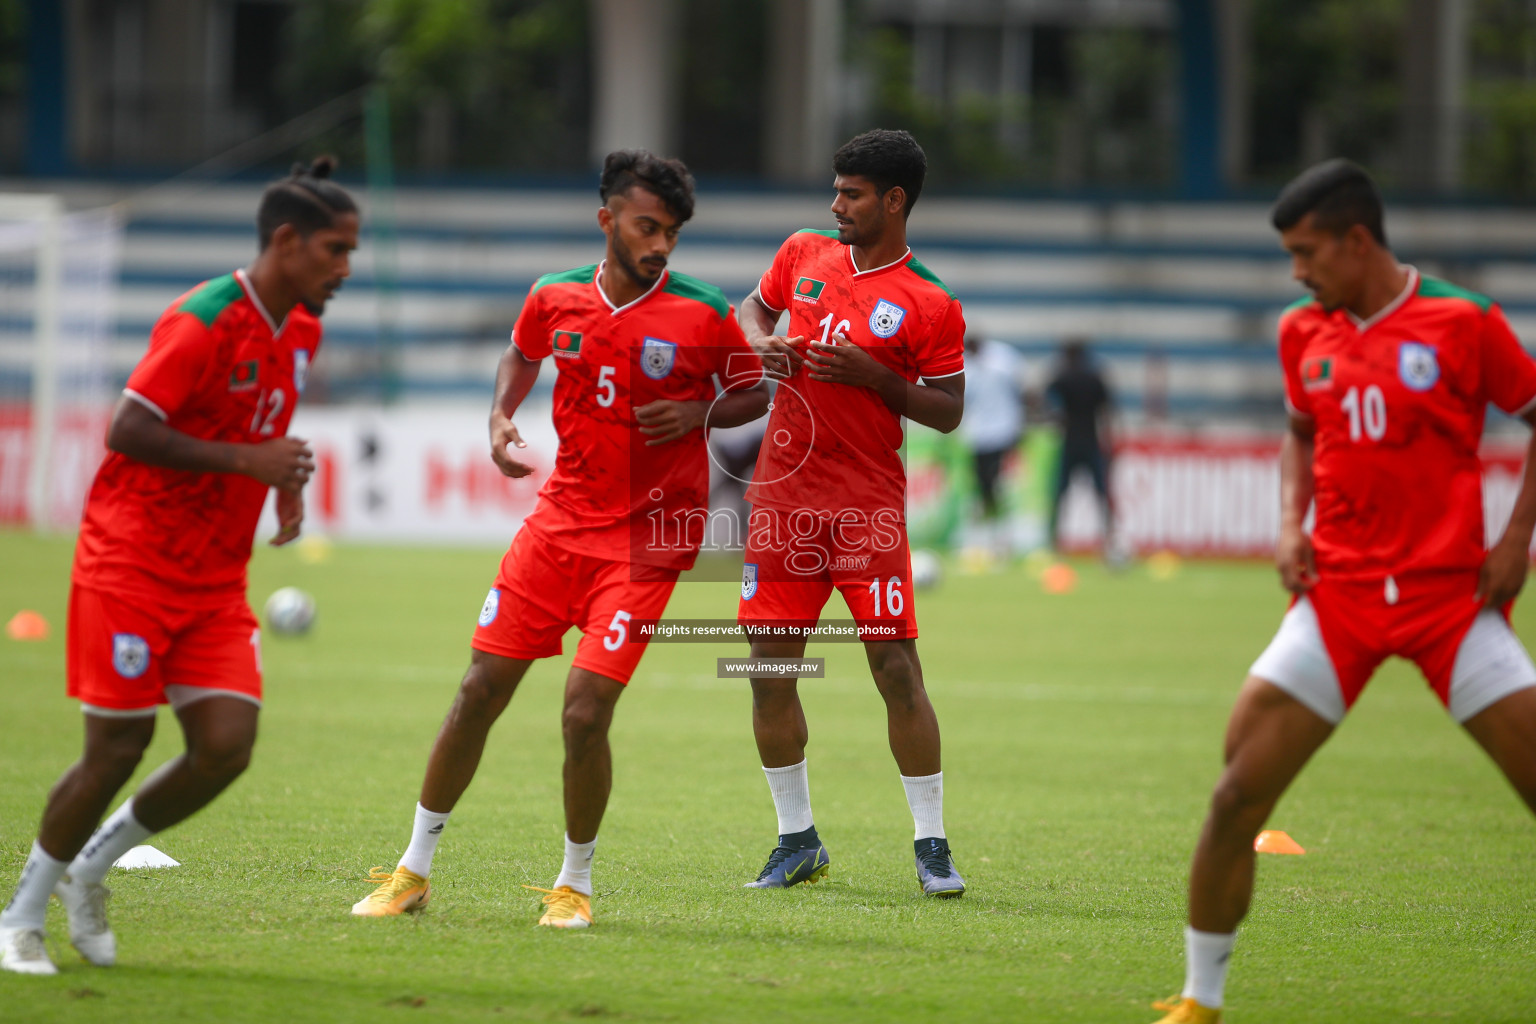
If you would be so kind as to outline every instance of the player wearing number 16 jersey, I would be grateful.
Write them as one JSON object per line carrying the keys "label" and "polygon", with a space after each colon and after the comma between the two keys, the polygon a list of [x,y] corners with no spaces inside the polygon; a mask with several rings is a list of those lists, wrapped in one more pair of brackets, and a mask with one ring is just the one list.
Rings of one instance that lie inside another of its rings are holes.
{"label": "player wearing number 16 jersey", "polygon": [[[905,475],[899,454],[903,416],[946,432],[958,426],[963,412],[965,327],[959,302],[906,246],[906,219],[921,190],[927,164],[921,146],[906,132],[875,130],[852,139],[833,156],[836,232],[802,231],[785,242],[755,292],[743,302],[740,316],[745,332],[780,380],[748,499],[753,503],[738,616],[750,635],[753,657],[801,657],[805,639],[775,640],[770,630],[813,626],[834,588],[840,592],[859,628],[874,681],[886,704],[890,742],[914,818],[917,877],[925,894],[958,897],[965,887],[952,861],[943,825],[939,728],[921,676],[905,522]],[[794,677],[752,678],[755,737],[778,814],[780,839],[752,887],[777,888],[817,879],[828,871],[828,858],[812,822],[805,757],[806,727]],[[773,333],[786,311],[790,320],[784,336]]]}
{"label": "player wearing number 16 jersey", "polygon": [[540,278],[527,299],[500,367],[491,417],[491,456],[505,475],[518,478],[533,472],[517,450],[523,444],[512,419],[548,356],[555,362],[554,423],[560,441],[556,464],[534,510],[514,539],[480,613],[468,671],[431,752],[409,845],[394,872],[375,871],[376,890],[352,907],[357,916],[391,916],[426,904],[431,861],[447,818],[473,777],[491,725],[503,711],[532,661],[561,654],[563,635],[574,625],[583,633],[566,683],[564,712],[566,841],[563,868],[546,896],[541,925],[578,929],[591,924],[591,860],[612,782],[607,728],[648,641],[631,624],[661,617],[680,571],[691,566],[701,542],[708,494],[707,428],[738,425],[759,417],[768,403],[760,359],[747,344],[720,289],[666,269],[667,259],[693,209],[693,180],[682,163],[635,150],[609,154],[601,177],[598,222],[608,239],[605,262]]}
{"label": "player wearing number 16 jersey", "polygon": [[[1208,1024],[1219,1019],[1227,963],[1252,893],[1256,835],[1289,783],[1342,719],[1380,663],[1393,654],[1415,662],[1442,703],[1491,757],[1534,812],[1536,805],[1536,669],[1507,622],[1508,608],[1524,583],[1536,514],[1536,442],[1528,453],[1524,479],[1510,522],[1492,549],[1486,551],[1478,449],[1488,404],[1536,425],[1536,363],[1524,352],[1498,307],[1485,298],[1399,265],[1385,244],[1380,198],[1365,171],[1340,159],[1307,170],[1283,191],[1272,215],[1298,279],[1314,293],[1281,317],[1279,349],[1291,422],[1281,453],[1282,526],[1276,555],[1282,581],[1297,597],[1270,645],[1253,665],[1228,725],[1225,771],[1216,788],[1191,870],[1186,984],[1181,996],[1164,1005],[1163,1024]],[[1309,537],[1301,525],[1313,502],[1316,517]]]}
{"label": "player wearing number 16 jersey", "polygon": [[[103,879],[114,862],[135,844],[197,812],[242,773],[252,753],[262,693],[258,624],[246,601],[246,570],[259,515],[270,488],[278,488],[279,545],[297,537],[303,516],[302,491],[315,464],[306,443],[285,434],[320,339],[319,313],[349,272],[349,255],[357,244],[358,212],[352,198],[329,178],[332,162],[323,158],[267,188],[256,214],[260,252],[248,268],[208,281],[177,299],[155,324],[146,354],[134,369],[108,429],[108,453],[87,497],[72,574],[67,641],[68,693],[83,705],[85,740],[83,756],[54,786],[15,894],[0,916],[0,968],[21,973],[53,974],[42,932],[49,894],[57,893],[68,913],[71,942],[88,962],[104,966],[115,962],[116,940],[106,921]],[[115,793],[127,782],[153,737],[158,706],[172,705],[186,740],[186,751],[157,770],[97,828]]]}

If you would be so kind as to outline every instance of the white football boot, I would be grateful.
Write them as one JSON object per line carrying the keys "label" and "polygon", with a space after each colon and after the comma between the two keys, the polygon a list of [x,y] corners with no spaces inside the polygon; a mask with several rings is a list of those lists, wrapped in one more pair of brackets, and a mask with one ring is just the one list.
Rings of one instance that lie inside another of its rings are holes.
{"label": "white football boot", "polygon": [[19,927],[0,928],[0,970],[36,975],[55,975],[58,971],[47,951],[43,929]]}
{"label": "white football boot", "polygon": [[111,891],[101,884],[77,882],[66,872],[55,885],[54,894],[58,896],[67,913],[71,943],[84,959],[93,965],[106,967],[115,964],[116,949],[115,937],[108,924],[106,916],[106,903]]}

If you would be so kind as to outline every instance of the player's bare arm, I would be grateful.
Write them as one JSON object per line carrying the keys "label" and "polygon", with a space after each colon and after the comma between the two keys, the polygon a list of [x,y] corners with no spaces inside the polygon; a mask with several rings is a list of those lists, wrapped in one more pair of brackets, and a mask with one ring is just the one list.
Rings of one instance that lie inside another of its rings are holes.
{"label": "player's bare arm", "polygon": [[813,342],[808,346],[806,359],[810,366],[809,377],[817,381],[867,387],[879,394],[889,410],[946,434],[958,427],[964,412],[964,373],[959,373],[939,378],[926,379],[919,383],[910,382],[876,360],[867,351],[835,334],[836,344]]}
{"label": "player's bare arm", "polygon": [[766,413],[769,397],[766,383],[759,382],[748,388],[734,390],[712,402],[658,400],[636,408],[634,412],[642,434],[648,435],[647,446],[666,444],[684,437],[693,430],[708,427],[722,428],[736,426],[756,419]]}
{"label": "player's bare arm", "polygon": [[512,449],[527,447],[512,419],[539,375],[541,362],[528,359],[514,344],[510,344],[499,362],[495,391],[489,426],[492,459],[504,475],[513,478],[525,477],[534,471],[534,467],[515,458]]}
{"label": "player's bare arm", "polygon": [[[1536,432],[1533,432],[1527,451],[1521,486],[1511,517],[1502,536],[1489,552],[1481,568],[1476,597],[1484,607],[1501,608],[1516,597],[1523,587],[1528,571],[1530,546],[1536,525]],[[1536,429],[1536,410],[1526,411],[1522,418]]]}
{"label": "player's bare arm", "polygon": [[765,371],[771,377],[783,379],[797,371],[804,361],[803,349],[806,339],[802,336],[788,337],[774,334],[781,312],[768,308],[755,291],[741,302],[737,315],[739,323],[748,342],[761,357]]}
{"label": "player's bare arm", "polygon": [[249,476],[267,485],[297,492],[307,483],[315,468],[313,454],[306,441],[291,437],[279,437],[254,444],[205,440],[193,437],[168,425],[138,400],[125,396],[118,401],[108,433],[107,442],[108,449],[149,465],[196,472],[235,473]]}
{"label": "player's bare arm", "polygon": [[1276,560],[1282,583],[1288,591],[1299,594],[1309,590],[1318,581],[1313,544],[1303,525],[1314,492],[1313,457],[1315,424],[1311,418],[1293,414],[1282,443],[1281,456],[1281,521],[1276,553]]}

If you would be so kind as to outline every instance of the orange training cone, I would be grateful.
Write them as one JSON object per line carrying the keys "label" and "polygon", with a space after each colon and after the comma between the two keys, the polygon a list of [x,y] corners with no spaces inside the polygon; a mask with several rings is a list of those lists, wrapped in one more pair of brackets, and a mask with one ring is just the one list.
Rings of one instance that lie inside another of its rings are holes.
{"label": "orange training cone", "polygon": [[1041,587],[1047,594],[1063,594],[1070,593],[1075,587],[1077,583],[1077,574],[1070,565],[1063,563],[1055,563],[1046,568],[1041,575]]}
{"label": "orange training cone", "polygon": [[49,626],[45,618],[37,612],[29,610],[21,610],[14,615],[7,624],[6,633],[12,639],[20,641],[38,641],[46,639],[49,634]]}
{"label": "orange training cone", "polygon": [[1260,832],[1255,841],[1254,847],[1257,852],[1263,853],[1301,855],[1307,852],[1284,831],[1274,830],[1266,830]]}

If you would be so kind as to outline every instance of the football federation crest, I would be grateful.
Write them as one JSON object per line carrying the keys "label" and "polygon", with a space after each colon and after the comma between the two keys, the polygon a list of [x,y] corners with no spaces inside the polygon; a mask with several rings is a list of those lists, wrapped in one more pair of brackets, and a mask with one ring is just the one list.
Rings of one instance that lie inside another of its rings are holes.
{"label": "football federation crest", "polygon": [[258,360],[252,359],[237,363],[231,370],[229,381],[228,391],[232,393],[254,390],[259,382],[259,367]]}
{"label": "football federation crest", "polygon": [[552,334],[552,350],[554,355],[558,357],[579,357],[583,333],[557,330]]}
{"label": "football federation crest", "polygon": [[646,336],[643,342],[640,358],[641,367],[646,376],[654,380],[660,380],[669,375],[674,365],[677,348],[675,343]]}
{"label": "football federation crest", "polygon": [[745,563],[743,567],[743,576],[741,590],[742,600],[751,600],[755,595],[758,588],[758,565],[754,563]]}
{"label": "football federation crest", "polygon": [[1301,372],[1301,379],[1304,390],[1309,391],[1325,390],[1332,387],[1334,380],[1333,375],[1334,361],[1332,356],[1307,359],[1302,363]]}
{"label": "football federation crest", "polygon": [[882,298],[877,303],[868,320],[868,326],[872,333],[881,338],[890,338],[897,332],[906,314],[906,310]]}
{"label": "football federation crest", "polygon": [[304,393],[310,361],[310,354],[308,350],[302,349],[296,349],[293,354],[294,362],[293,380],[296,392],[300,394]]}
{"label": "football federation crest", "polygon": [[1427,391],[1437,383],[1440,373],[1436,351],[1432,346],[1419,342],[1408,341],[1401,344],[1399,351],[1399,373],[1402,383],[1412,391]]}
{"label": "football federation crest", "polygon": [[499,590],[493,587],[488,593],[478,619],[478,625],[485,628],[495,621],[499,611],[499,601],[500,597]]}
{"label": "football federation crest", "polygon": [[797,282],[794,291],[794,300],[814,303],[818,301],[825,286],[825,282],[805,277],[800,277]]}
{"label": "football federation crest", "polygon": [[113,665],[118,674],[125,679],[135,679],[143,675],[149,666],[150,652],[146,639],[137,635],[124,633],[113,634]]}

